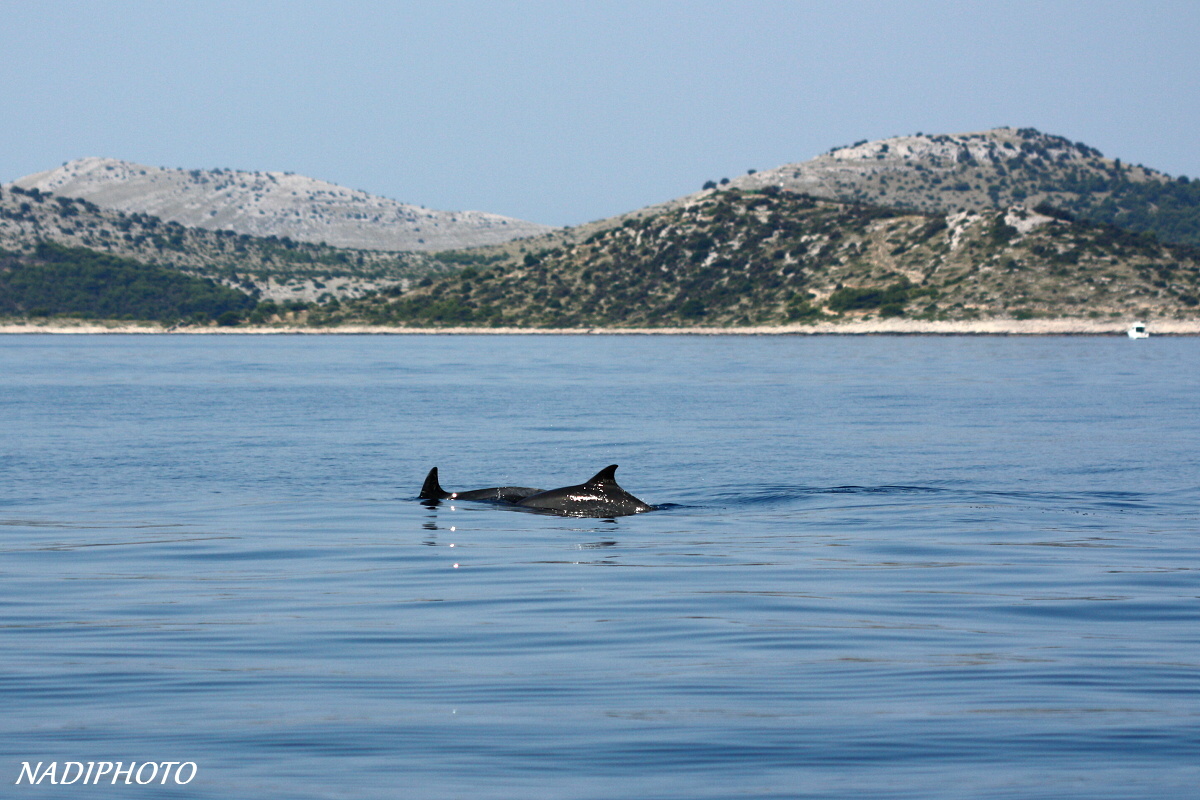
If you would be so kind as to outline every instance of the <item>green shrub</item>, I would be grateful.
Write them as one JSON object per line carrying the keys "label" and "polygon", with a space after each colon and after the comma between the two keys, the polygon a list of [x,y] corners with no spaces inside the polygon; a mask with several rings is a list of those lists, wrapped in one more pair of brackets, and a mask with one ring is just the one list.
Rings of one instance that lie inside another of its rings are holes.
{"label": "green shrub", "polygon": [[827,304],[832,310],[840,312],[876,309],[884,305],[903,303],[907,301],[909,285],[905,283],[897,283],[890,287],[847,287],[834,292]]}
{"label": "green shrub", "polygon": [[20,315],[36,311],[52,315],[70,315],[78,318],[160,320],[203,314],[207,319],[228,312],[241,313],[254,306],[254,300],[242,292],[168,268],[150,265],[83,248],[71,248],[42,241],[30,255],[7,254],[0,258],[0,314]]}

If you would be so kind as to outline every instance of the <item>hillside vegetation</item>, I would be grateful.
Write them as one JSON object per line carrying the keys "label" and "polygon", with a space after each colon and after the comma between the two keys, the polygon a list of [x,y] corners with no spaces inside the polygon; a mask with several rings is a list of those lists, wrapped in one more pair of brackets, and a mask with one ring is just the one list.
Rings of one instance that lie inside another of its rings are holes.
{"label": "hillside vegetation", "polygon": [[1129,230],[1152,233],[1164,242],[1200,245],[1200,182],[1182,176],[1175,178],[1152,169],[1105,157],[1098,149],[1030,128],[1000,128],[982,132],[951,135],[916,134],[838,147],[814,159],[747,174],[724,182],[711,180],[710,187],[756,190],[769,186],[829,198],[937,213],[1005,208],[1020,203],[1031,207],[1045,203],[1092,222],[1113,224]]}
{"label": "hillside vegetation", "polygon": [[81,247],[152,265],[177,269],[197,277],[208,278],[279,300],[348,296],[460,266],[453,253],[437,257],[426,254],[342,249],[275,236],[259,237],[228,231],[189,227],[147,214],[106,210],[89,201],[9,186],[0,189],[0,248],[19,253],[32,253],[40,242],[54,242],[67,247]]}
{"label": "hillside vegetation", "polygon": [[[712,182],[698,194],[595,223],[485,248],[427,253],[341,249],[271,234],[265,237],[170,223],[149,214],[108,210],[92,202],[14,186],[0,189],[0,250],[4,251],[7,284],[0,284],[0,314],[57,314],[112,318],[224,320],[224,324],[440,326],[575,328],[760,326],[886,317],[932,320],[1067,318],[1200,318],[1197,247],[1171,242],[1200,240],[1200,183],[1109,160],[1090,147],[1028,129],[1005,128],[976,134],[901,137],[838,148],[809,162]],[[149,286],[159,286],[168,302],[160,308],[149,302]],[[100,273],[117,282],[113,294],[95,281]],[[91,305],[83,300],[87,291],[107,298]],[[242,299],[211,292],[217,288],[242,292]],[[169,281],[164,270],[198,283]]]}
{"label": "hillside vegetation", "polygon": [[375,324],[546,327],[771,325],[876,314],[931,319],[1013,318],[1129,315],[1195,317],[1200,300],[1200,261],[1195,249],[1163,245],[1150,237],[1108,226],[1075,221],[1061,212],[1040,213],[1017,207],[1003,211],[922,214],[860,204],[823,200],[770,187],[756,192],[733,190],[707,194],[685,205],[599,231],[581,242],[526,255],[520,263],[467,268],[453,275],[427,279],[407,293],[395,289],[344,304],[326,322],[358,320]]}
{"label": "hillside vegetation", "polygon": [[215,320],[226,325],[237,324],[256,304],[255,299],[242,292],[179,272],[81,248],[69,248],[50,243],[40,243],[32,253],[24,254],[0,250],[0,315],[30,318],[60,316],[84,319],[116,319],[203,323]]}

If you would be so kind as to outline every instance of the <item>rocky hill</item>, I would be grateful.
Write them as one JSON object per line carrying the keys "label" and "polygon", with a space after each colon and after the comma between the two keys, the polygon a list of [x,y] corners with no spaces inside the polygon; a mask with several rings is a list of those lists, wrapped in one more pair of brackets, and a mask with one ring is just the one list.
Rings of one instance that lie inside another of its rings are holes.
{"label": "rocky hill", "polygon": [[71,248],[86,248],[150,265],[177,269],[194,276],[212,279],[270,299],[311,301],[321,298],[354,296],[457,267],[453,256],[343,249],[273,236],[257,237],[228,231],[189,227],[144,213],[127,213],[103,208],[91,202],[13,186],[0,187],[0,249],[19,254],[32,254],[41,242],[53,242]]}
{"label": "rocky hill", "polygon": [[1173,177],[1148,168],[1107,158],[1090,146],[1031,129],[998,128],[990,131],[951,135],[916,134],[834,148],[818,158],[708,183],[710,190],[733,188],[752,190],[769,186],[819,197],[938,213],[1005,208],[1018,203],[1031,207],[1045,203],[1094,222],[1111,223],[1130,230],[1155,233],[1162,241],[1200,245],[1200,181]]}
{"label": "rocky hill", "polygon": [[343,305],[327,322],[354,320],[374,324],[530,327],[618,327],[770,325],[879,315],[934,320],[1055,317],[1139,317],[1196,319],[1200,310],[1200,249],[1163,245],[1152,237],[1072,219],[1062,212],[1041,213],[1022,206],[943,213],[921,213],[816,198],[767,186],[757,191],[730,190],[710,192],[685,203],[596,232],[582,241],[527,255],[517,263],[468,268],[446,277],[425,279],[411,291],[391,290]]}
{"label": "rocky hill", "polygon": [[66,163],[59,168],[27,176],[14,182],[18,187],[86,200],[100,207],[132,214],[149,214],[181,225],[262,237],[287,237],[297,242],[323,243],[342,248],[400,251],[435,251],[487,245],[548,232],[552,227],[478,211],[434,211],[291,173],[238,171],[226,169],[172,169],[148,166],[107,158],[85,158]]}
{"label": "rocky hill", "polygon": [[[61,297],[48,276],[68,263],[81,275],[107,270],[113,264],[78,251],[80,247],[222,283],[269,302],[217,315],[269,324],[533,327],[721,327],[894,318],[937,321],[1059,318],[1200,320],[1200,247],[1164,242],[1200,239],[1200,183],[1105,158],[1088,146],[1034,131],[1004,128],[975,134],[904,137],[835,149],[812,161],[711,183],[700,193],[600,222],[470,250],[429,253],[336,248],[273,234],[267,237],[183,225],[142,212],[127,213],[84,200],[16,186],[0,188],[0,248],[11,273],[21,269],[42,298]],[[182,300],[171,313],[182,319],[209,294],[205,286],[171,283]],[[121,264],[131,298],[145,282],[133,266]],[[59,307],[90,313],[75,297],[69,304],[37,300],[53,316]],[[189,180],[225,180],[216,171],[189,176]],[[179,191],[201,194],[225,191],[220,186]],[[48,241],[71,251],[46,249]]]}

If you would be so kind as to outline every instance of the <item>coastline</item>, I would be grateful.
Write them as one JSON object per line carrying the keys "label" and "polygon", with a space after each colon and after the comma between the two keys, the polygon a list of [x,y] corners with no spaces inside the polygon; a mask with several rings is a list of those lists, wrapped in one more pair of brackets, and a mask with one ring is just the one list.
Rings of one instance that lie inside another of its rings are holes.
{"label": "coastline", "polygon": [[[990,335],[998,336],[1077,335],[1125,335],[1132,320],[1109,321],[1070,319],[929,321],[897,319],[875,319],[810,325],[672,328],[575,328],[553,329],[449,327],[433,328],[408,328],[360,325],[328,327],[278,326],[242,327],[163,327],[154,323],[62,321],[0,323],[0,334],[17,335],[40,334],[73,335],[119,334],[126,335],[498,335],[878,335]],[[1151,335],[1200,336],[1200,320],[1160,320],[1146,323]]]}

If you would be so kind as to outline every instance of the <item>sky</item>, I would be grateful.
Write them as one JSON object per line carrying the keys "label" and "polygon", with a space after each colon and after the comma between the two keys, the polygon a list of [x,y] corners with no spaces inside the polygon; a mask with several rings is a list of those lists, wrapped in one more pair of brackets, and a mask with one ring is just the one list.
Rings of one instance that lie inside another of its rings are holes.
{"label": "sky", "polygon": [[1100,0],[1071,2],[903,0],[674,2],[643,0],[572,2],[309,0],[168,1],[0,0],[0,181],[5,182],[85,156],[101,156],[166,167],[290,171],[434,209],[487,211],[553,225],[575,225],[695,192],[706,181],[800,161],[853,141],[916,133],[960,133],[1002,126],[1032,127],[1096,147],[1106,155],[1176,175],[1200,176],[1200,1]]}

